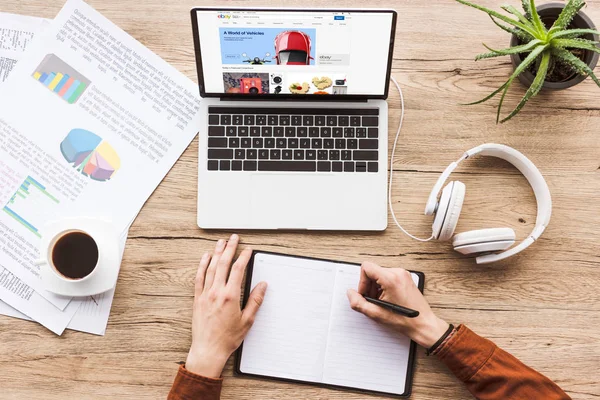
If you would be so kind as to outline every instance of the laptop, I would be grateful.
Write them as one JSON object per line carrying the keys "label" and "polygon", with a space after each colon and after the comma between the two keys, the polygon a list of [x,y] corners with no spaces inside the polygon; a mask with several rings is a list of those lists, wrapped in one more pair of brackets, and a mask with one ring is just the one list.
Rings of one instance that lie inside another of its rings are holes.
{"label": "laptop", "polygon": [[205,229],[384,230],[387,226],[386,187],[387,180],[388,120],[387,99],[395,34],[396,12],[392,10],[370,9],[335,10],[220,8],[199,8],[191,10],[199,86],[202,101],[199,142],[198,201],[198,226]]}

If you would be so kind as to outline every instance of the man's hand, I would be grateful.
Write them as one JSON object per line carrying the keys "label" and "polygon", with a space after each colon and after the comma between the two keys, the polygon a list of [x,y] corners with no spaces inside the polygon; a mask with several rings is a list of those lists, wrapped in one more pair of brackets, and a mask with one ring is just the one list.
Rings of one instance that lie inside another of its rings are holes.
{"label": "man's hand", "polygon": [[251,293],[245,309],[241,311],[240,302],[241,286],[244,272],[252,253],[250,249],[243,250],[238,259],[232,264],[239,241],[238,235],[233,234],[227,244],[223,239],[218,241],[213,255],[205,254],[201,259],[195,282],[195,294],[192,327],[192,344],[186,362],[186,370],[207,377],[216,378],[220,376],[228,358],[240,345],[253,323],[256,314],[264,298],[267,286],[265,282],[259,283]]}
{"label": "man's hand", "polygon": [[[360,312],[376,321],[392,327],[401,333],[407,336],[423,347],[430,348],[445,332],[450,325],[436,316],[422,294],[414,283],[409,272],[400,268],[383,268],[373,263],[366,262],[362,264],[358,291],[348,289],[348,296],[352,309]],[[408,318],[394,313],[381,307],[366,301],[363,295],[407,307],[419,311],[419,316],[415,318]]]}

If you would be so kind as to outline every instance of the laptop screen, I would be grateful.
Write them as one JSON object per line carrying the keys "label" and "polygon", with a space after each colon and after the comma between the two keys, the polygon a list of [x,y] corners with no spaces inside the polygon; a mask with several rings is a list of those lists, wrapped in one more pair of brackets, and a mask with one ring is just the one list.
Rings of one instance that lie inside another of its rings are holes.
{"label": "laptop screen", "polygon": [[207,9],[197,8],[192,10],[192,16],[201,94],[210,97],[237,97],[253,95],[274,97],[315,96],[344,96],[378,98],[386,98],[391,64],[396,13],[391,10],[293,10]]}

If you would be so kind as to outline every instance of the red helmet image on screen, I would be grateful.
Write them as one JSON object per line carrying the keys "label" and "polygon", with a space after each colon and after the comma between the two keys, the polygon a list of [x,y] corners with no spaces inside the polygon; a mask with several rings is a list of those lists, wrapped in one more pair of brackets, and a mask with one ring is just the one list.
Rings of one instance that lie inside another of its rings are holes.
{"label": "red helmet image on screen", "polygon": [[311,39],[306,33],[299,31],[283,31],[277,35],[274,41],[276,63],[279,65],[310,65],[310,60],[314,58],[310,56],[311,48]]}

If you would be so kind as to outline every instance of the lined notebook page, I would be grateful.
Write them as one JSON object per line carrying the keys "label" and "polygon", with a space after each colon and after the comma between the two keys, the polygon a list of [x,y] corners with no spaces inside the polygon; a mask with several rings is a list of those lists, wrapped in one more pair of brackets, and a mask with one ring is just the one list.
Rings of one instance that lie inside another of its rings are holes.
{"label": "lined notebook page", "polygon": [[[405,336],[401,335],[357,312],[351,309],[349,303],[346,292],[351,288],[357,290],[360,274],[360,268],[352,265],[339,265],[337,269],[336,279],[334,287],[332,308],[324,370],[323,383],[331,384],[398,394],[404,393],[409,360],[410,340]],[[418,285],[418,275],[412,274],[413,279]]]}
{"label": "lined notebook page", "polygon": [[[389,330],[350,308],[346,293],[348,288],[357,289],[361,269],[357,266],[260,253],[255,255],[251,285],[253,289],[261,280],[268,283],[267,292],[254,324],[244,341],[240,364],[240,372],[310,382],[332,384],[354,388],[400,394],[404,393],[408,366],[410,341],[405,337]],[[418,284],[418,276],[413,274],[413,280]]]}
{"label": "lined notebook page", "polygon": [[304,381],[321,382],[322,380],[333,288],[335,280],[336,270],[335,266],[325,262],[307,262],[301,259],[257,253],[255,257],[251,284],[253,289],[260,281],[267,281],[268,287],[264,301],[244,342],[240,366],[242,372]]}

